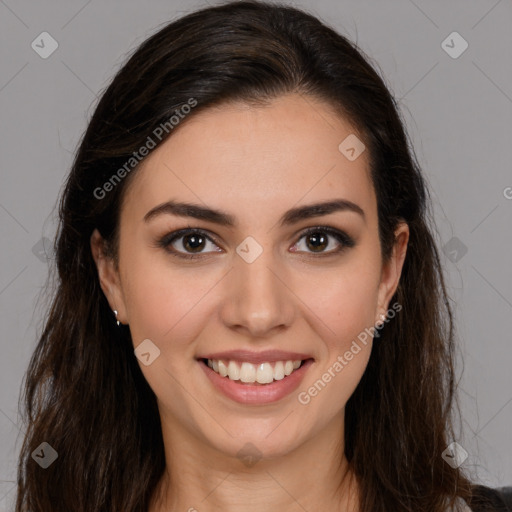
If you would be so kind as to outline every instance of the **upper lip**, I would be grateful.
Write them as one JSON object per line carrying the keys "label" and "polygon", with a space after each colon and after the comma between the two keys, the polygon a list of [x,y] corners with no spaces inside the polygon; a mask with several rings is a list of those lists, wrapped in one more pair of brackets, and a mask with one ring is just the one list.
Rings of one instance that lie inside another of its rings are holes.
{"label": "upper lip", "polygon": [[223,360],[232,360],[257,364],[267,362],[304,360],[312,358],[312,356],[307,354],[277,350],[270,350],[257,352],[246,350],[233,350],[231,351],[227,351],[219,352],[198,356],[198,359]]}

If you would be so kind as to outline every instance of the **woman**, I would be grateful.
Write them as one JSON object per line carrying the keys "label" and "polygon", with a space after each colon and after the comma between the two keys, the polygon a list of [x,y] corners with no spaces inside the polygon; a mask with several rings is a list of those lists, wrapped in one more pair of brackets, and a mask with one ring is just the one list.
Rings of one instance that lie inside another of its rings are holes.
{"label": "woman", "polygon": [[78,150],[60,205],[60,226],[56,241],[58,286],[43,333],[29,365],[25,391],[27,432],[20,457],[16,511],[230,511],[291,510],[390,511],[507,510],[498,492],[472,484],[461,469],[451,418],[454,388],[452,317],[430,223],[426,185],[409,145],[392,96],[358,48],[313,17],[290,7],[243,1],[200,10],[171,23],[144,42],[123,67],[102,96]]}

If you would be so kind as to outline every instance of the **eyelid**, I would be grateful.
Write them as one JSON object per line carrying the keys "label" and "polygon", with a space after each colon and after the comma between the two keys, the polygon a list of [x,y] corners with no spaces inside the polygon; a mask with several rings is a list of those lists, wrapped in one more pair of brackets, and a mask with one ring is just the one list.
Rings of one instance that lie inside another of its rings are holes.
{"label": "eyelid", "polygon": [[204,253],[199,253],[195,254],[178,251],[169,248],[173,242],[187,235],[194,234],[202,235],[208,240],[218,246],[220,245],[215,236],[213,235],[207,230],[200,228],[187,227],[172,232],[165,235],[157,241],[157,246],[163,248],[173,255],[173,256],[182,257],[186,259],[196,259],[204,257],[212,252],[220,252],[218,251],[212,251]]}
{"label": "eyelid", "polygon": [[297,241],[294,245],[300,241],[304,237],[317,232],[323,232],[336,239],[338,243],[342,245],[341,249],[337,249],[318,253],[311,252],[305,254],[312,255],[324,256],[338,254],[345,249],[350,248],[355,246],[355,242],[353,238],[347,234],[344,230],[327,226],[320,226],[308,227],[300,232]]}
{"label": "eyelid", "polygon": [[[171,232],[159,239],[156,245],[165,249],[172,255],[184,259],[199,259],[204,258],[213,252],[220,252],[214,251],[198,253],[187,253],[168,248],[173,242],[187,235],[194,234],[202,235],[208,240],[218,246],[220,246],[216,236],[209,231],[205,229],[188,226],[188,227]],[[347,249],[355,246],[355,240],[344,231],[330,226],[322,225],[317,225],[300,230],[295,236],[296,240],[293,245],[294,246],[304,237],[319,231],[326,233],[337,241],[341,246],[340,248],[324,252],[315,253],[313,252],[304,252],[306,256],[321,257],[331,256],[339,254]],[[301,255],[304,251],[292,251]]]}

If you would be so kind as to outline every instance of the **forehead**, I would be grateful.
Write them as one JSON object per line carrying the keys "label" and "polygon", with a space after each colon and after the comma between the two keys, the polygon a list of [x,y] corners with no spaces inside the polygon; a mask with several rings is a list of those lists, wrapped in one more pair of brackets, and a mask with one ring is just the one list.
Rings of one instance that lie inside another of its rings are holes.
{"label": "forehead", "polygon": [[327,105],[312,98],[292,93],[274,100],[268,106],[256,107],[241,103],[226,104],[207,109],[190,117],[142,162],[127,190],[125,202],[131,212],[141,218],[151,208],[170,199],[186,200],[228,210],[231,204],[233,212],[242,209],[247,217],[275,215],[296,204],[305,204],[328,199],[343,198],[357,203],[371,215],[376,211],[375,198],[368,167],[369,157],[366,149],[355,160],[347,158],[345,140],[356,141],[361,138],[350,124],[338,115]]}

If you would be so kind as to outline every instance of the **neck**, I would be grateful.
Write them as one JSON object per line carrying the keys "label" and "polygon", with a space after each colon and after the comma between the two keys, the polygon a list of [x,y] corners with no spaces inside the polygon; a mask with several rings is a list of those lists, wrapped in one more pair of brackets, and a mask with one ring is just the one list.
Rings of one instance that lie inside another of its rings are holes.
{"label": "neck", "polygon": [[295,512],[299,510],[320,510],[324,507],[341,512],[358,512],[358,487],[354,475],[344,454],[343,433],[343,417],[337,417],[329,424],[324,431],[283,455],[270,458],[263,457],[254,449],[253,458],[243,460],[239,457],[230,457],[188,432],[175,431],[175,424],[172,431],[164,431],[164,444],[166,448],[166,470],[155,491],[149,512],[211,512],[221,510],[228,512],[268,512],[269,503],[274,511]]}

